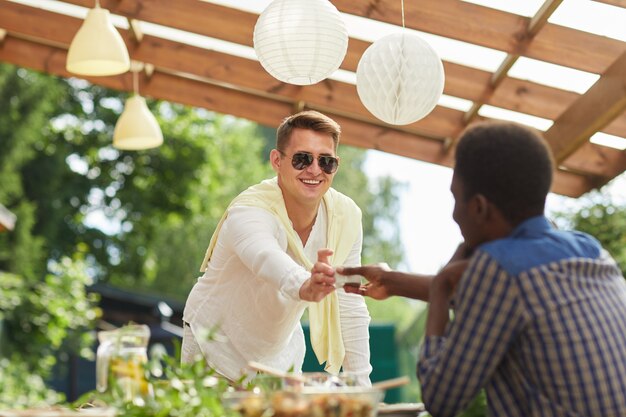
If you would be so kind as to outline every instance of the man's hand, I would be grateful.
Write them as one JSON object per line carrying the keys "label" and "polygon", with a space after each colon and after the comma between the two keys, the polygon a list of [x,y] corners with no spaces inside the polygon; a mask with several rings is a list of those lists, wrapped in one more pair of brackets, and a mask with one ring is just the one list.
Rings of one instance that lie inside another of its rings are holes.
{"label": "man's hand", "polygon": [[329,263],[328,257],[332,255],[333,251],[329,249],[320,249],[318,252],[318,259],[311,271],[311,277],[303,283],[299,291],[300,298],[305,301],[318,302],[323,299],[335,289],[334,285],[335,281],[334,274],[335,272]]}
{"label": "man's hand", "polygon": [[443,268],[439,272],[434,278],[431,283],[431,294],[435,292],[450,301],[463,274],[469,263],[469,260],[452,260]]}
{"label": "man's hand", "polygon": [[391,270],[386,263],[379,263],[379,264],[356,267],[338,267],[336,272],[345,275],[360,275],[366,278],[368,282],[358,287],[348,285],[344,286],[344,290],[348,293],[352,293],[359,294],[363,296],[368,296],[377,300],[384,300],[392,295],[386,285],[385,276]]}
{"label": "man's hand", "polygon": [[442,336],[449,321],[449,314],[450,302],[453,296],[457,286],[463,274],[469,263],[469,260],[461,260],[455,261],[451,260],[434,278],[431,282],[430,289],[430,302],[426,326],[426,336]]}

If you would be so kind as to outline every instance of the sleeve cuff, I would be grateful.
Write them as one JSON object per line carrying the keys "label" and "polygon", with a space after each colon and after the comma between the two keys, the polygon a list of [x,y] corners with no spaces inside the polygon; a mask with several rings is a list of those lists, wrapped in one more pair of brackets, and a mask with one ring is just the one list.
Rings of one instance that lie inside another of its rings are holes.
{"label": "sleeve cuff", "polygon": [[310,278],[310,273],[300,266],[296,266],[296,267],[289,269],[280,280],[281,284],[280,292],[288,298],[297,301],[301,301],[299,294],[299,291],[302,285],[306,280]]}

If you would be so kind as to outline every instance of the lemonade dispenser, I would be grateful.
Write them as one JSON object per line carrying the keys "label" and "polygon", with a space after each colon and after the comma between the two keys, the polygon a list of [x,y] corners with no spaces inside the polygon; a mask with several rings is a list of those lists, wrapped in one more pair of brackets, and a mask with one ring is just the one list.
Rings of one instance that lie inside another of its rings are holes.
{"label": "lemonade dispenser", "polygon": [[98,391],[103,392],[111,390],[121,393],[126,401],[136,402],[141,401],[150,393],[150,388],[145,376],[145,365],[148,361],[147,348],[150,336],[149,326],[132,324],[114,330],[102,331],[98,333],[99,346],[97,350],[96,369],[96,387]]}

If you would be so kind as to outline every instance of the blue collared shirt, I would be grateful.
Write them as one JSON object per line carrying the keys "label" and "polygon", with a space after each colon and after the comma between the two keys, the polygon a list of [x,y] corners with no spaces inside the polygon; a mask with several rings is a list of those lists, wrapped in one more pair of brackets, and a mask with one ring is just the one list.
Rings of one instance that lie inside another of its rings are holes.
{"label": "blue collared shirt", "polygon": [[611,417],[626,416],[626,283],[618,267],[594,238],[583,233],[555,230],[543,215],[523,221],[508,237],[483,244],[478,248],[458,286],[455,297],[455,317],[449,324],[443,337],[427,337],[421,349],[418,371],[424,404],[433,416],[453,416],[463,409],[481,388],[486,388],[490,416],[594,416]]}

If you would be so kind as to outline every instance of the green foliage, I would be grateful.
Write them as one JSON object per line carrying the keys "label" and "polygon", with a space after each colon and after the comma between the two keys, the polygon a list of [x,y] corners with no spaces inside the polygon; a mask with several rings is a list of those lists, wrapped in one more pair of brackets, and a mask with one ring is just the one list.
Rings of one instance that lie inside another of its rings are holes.
{"label": "green foliage", "polygon": [[[129,396],[129,385],[119,384],[113,376],[105,392],[92,391],[85,394],[74,403],[75,408],[84,408],[90,406],[113,408],[119,417],[158,417],[162,416],[195,417],[234,417],[238,414],[225,407],[222,400],[224,393],[233,389],[227,380],[215,373],[213,369],[207,366],[203,357],[192,363],[180,363],[180,345],[176,347],[177,355],[169,356],[161,345],[154,345],[151,350],[149,362],[143,367],[143,374],[137,382],[145,382],[149,389],[140,396],[135,392]],[[209,331],[206,336],[210,339],[214,336]]]}
{"label": "green foliage", "polygon": [[[181,107],[180,111],[186,113],[177,120],[176,126],[198,124],[194,138],[201,143],[201,148],[193,151],[203,156],[198,162],[187,193],[184,211],[177,210],[166,212],[159,223],[151,225],[142,224],[132,229],[133,241],[137,239],[136,245],[145,247],[141,273],[145,280],[138,283],[144,290],[168,295],[183,300],[198,276],[199,267],[213,230],[232,198],[250,185],[273,175],[271,169],[262,156],[263,142],[256,132],[256,126],[252,123],[228,117],[212,115],[212,124],[206,121],[208,113],[196,111]],[[152,227],[153,231],[149,240],[141,234]],[[173,183],[171,192],[177,192],[177,186]],[[189,136],[179,140],[191,140]]]}
{"label": "green foliage", "polygon": [[340,169],[333,182],[333,187],[352,198],[363,211],[363,243],[362,264],[381,262],[386,262],[393,267],[397,267],[404,259],[397,216],[399,209],[399,201],[397,195],[402,185],[390,177],[384,177],[372,182],[363,171],[366,154],[365,150],[341,145],[338,152],[341,158]]}
{"label": "green foliage", "polygon": [[43,381],[49,374],[56,361],[56,354],[62,350],[80,353],[83,357],[90,357],[93,340],[93,333],[89,332],[100,312],[94,305],[96,301],[93,295],[86,294],[85,286],[91,282],[86,273],[86,268],[83,262],[63,258],[60,263],[51,266],[53,273],[47,274],[43,281],[0,272],[0,321],[2,330],[0,334],[0,371],[4,387],[0,401],[0,405],[5,407],[32,406],[40,401],[47,402],[61,398],[45,388]]}
{"label": "green foliage", "polygon": [[87,352],[92,340],[88,331],[99,311],[93,307],[94,300],[86,295],[85,286],[90,281],[87,275],[87,265],[82,261],[73,261],[65,255],[73,255],[73,250],[57,251],[56,256],[50,256],[51,242],[56,245],[55,238],[66,235],[63,218],[68,215],[62,199],[66,195],[67,166],[64,162],[66,154],[57,151],[56,143],[52,140],[54,130],[50,121],[77,104],[72,99],[68,83],[60,79],[0,63],[0,162],[0,202],[17,215],[16,228],[10,233],[0,234],[0,378],[3,386],[0,392],[0,407],[16,408],[60,402],[63,397],[48,389],[44,382],[55,362],[55,355],[61,350]]}
{"label": "green foliage", "polygon": [[554,213],[555,220],[560,227],[582,231],[594,236],[613,257],[619,265],[622,272],[626,276],[626,206],[619,206],[612,203],[608,195],[603,194],[602,191],[596,191],[583,199],[581,206],[574,209]]}
{"label": "green foliage", "polygon": [[4,357],[0,358],[0,381],[2,381],[2,389],[0,389],[0,409],[20,409],[41,407],[42,409],[51,405],[63,403],[65,399],[63,395],[47,387],[43,378],[39,375],[32,373],[27,364],[21,361],[19,355],[9,358]]}
{"label": "green foliage", "polygon": [[35,234],[38,203],[26,197],[28,190],[28,178],[24,174],[24,167],[30,163],[42,149],[40,140],[47,130],[50,118],[55,117],[61,110],[55,103],[64,101],[67,96],[63,83],[53,77],[40,74],[0,63],[0,141],[0,202],[18,216],[16,227],[12,233],[0,234],[0,270],[29,276],[42,274],[45,270],[46,254],[44,250],[45,240]]}

